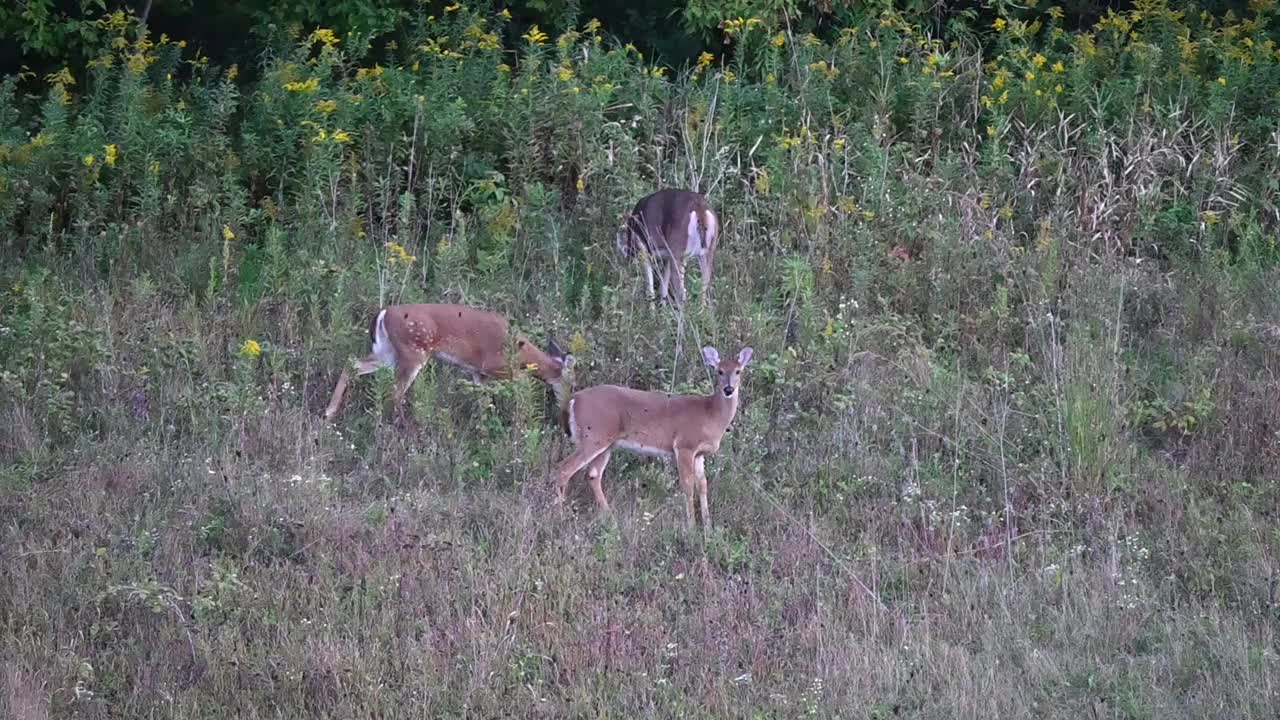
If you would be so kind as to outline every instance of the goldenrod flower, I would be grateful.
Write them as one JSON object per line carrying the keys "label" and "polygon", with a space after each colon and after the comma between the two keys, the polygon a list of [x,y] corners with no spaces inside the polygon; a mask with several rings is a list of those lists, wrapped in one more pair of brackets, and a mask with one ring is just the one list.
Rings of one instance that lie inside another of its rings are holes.
{"label": "goldenrod flower", "polygon": [[392,265],[400,264],[408,266],[416,261],[416,257],[409,254],[407,250],[401,244],[394,242],[387,242],[385,245],[389,252],[388,257],[388,263]]}
{"label": "goldenrod flower", "polygon": [[308,38],[309,42],[320,42],[324,44],[326,48],[332,48],[339,44],[340,40],[331,29],[323,28],[317,28]]}
{"label": "goldenrod flower", "polygon": [[304,81],[297,81],[285,83],[283,87],[287,92],[306,93],[313,92],[319,88],[319,79],[314,77]]}
{"label": "goldenrod flower", "polygon": [[521,37],[534,46],[545,44],[549,36],[544,32],[535,24]]}
{"label": "goldenrod flower", "polygon": [[261,346],[256,340],[250,339],[246,339],[241,346],[239,352],[242,356],[251,359],[256,358],[261,354],[262,350]]}

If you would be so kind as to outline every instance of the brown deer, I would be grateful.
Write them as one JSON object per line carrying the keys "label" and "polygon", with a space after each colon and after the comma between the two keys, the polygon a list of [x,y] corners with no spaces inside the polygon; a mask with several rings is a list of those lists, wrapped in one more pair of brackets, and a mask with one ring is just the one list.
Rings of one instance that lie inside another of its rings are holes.
{"label": "brown deer", "polygon": [[[403,414],[404,397],[423,366],[432,357],[463,368],[478,382],[484,379],[508,379],[511,375],[507,359],[509,324],[505,317],[497,313],[460,305],[436,304],[407,304],[388,306],[377,313],[370,325],[372,353],[343,370],[323,417],[330,420],[338,411],[353,371],[357,376],[371,373],[382,367],[395,368],[393,399],[398,412]],[[563,415],[569,398],[569,384],[564,372],[574,364],[572,355],[564,352],[550,339],[546,353],[521,334],[514,338],[515,362],[552,387]]]}
{"label": "brown deer", "polygon": [[649,299],[655,300],[653,262],[661,263],[661,297],[683,305],[685,300],[684,267],[689,257],[697,257],[700,267],[703,287],[702,302],[706,304],[710,298],[714,255],[719,235],[719,223],[705,196],[692,191],[665,189],[642,198],[624,218],[615,240],[619,251],[627,259],[639,255],[644,263]]}
{"label": "brown deer", "polygon": [[574,475],[585,467],[599,510],[608,513],[609,505],[602,488],[603,476],[614,449],[676,460],[681,487],[686,495],[688,525],[691,530],[695,524],[695,495],[700,495],[704,533],[711,527],[704,457],[718,453],[721,440],[738,410],[742,373],[752,356],[752,348],[744,347],[734,359],[722,360],[714,347],[703,347],[705,363],[717,370],[717,387],[710,396],[672,395],[612,385],[596,386],[574,393],[568,405],[570,436],[578,448],[560,464],[558,471],[556,502],[563,502],[567,486]]}

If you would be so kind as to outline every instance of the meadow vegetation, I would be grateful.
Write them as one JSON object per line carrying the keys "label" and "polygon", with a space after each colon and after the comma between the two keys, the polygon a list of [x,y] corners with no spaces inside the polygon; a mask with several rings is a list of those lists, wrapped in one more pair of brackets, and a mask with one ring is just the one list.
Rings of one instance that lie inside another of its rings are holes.
{"label": "meadow vegetation", "polygon": [[[790,29],[784,17],[721,17],[727,52],[667,68],[585,18],[563,32],[508,27],[508,15],[449,4],[404,20],[410,42],[373,45],[366,36],[310,26],[242,72],[117,12],[96,22],[103,50],[81,69],[8,77],[0,92],[0,716],[71,717],[1272,717],[1280,703],[1280,205],[1280,22],[1274,0],[1254,0],[1242,13],[1202,13],[1193,5],[1144,0],[1080,29],[1044,1],[934,33],[923,15],[886,9],[816,35]],[[554,464],[568,453],[545,388],[527,376],[481,386],[445,366],[427,365],[412,391],[415,428],[397,426],[389,409],[390,371],[357,381],[333,424],[319,418],[343,363],[367,352],[369,315],[388,302],[460,302],[503,311],[530,337],[568,339],[576,382],[707,393],[699,347],[755,347],[736,421],[708,468],[715,525],[708,539],[685,531],[683,498],[662,462],[615,454],[606,482],[614,516],[599,519],[583,482],[570,509],[550,509]],[[686,311],[648,305],[639,264],[623,264],[613,243],[621,213],[658,186],[705,191],[723,222],[712,307],[702,309],[696,270]]]}

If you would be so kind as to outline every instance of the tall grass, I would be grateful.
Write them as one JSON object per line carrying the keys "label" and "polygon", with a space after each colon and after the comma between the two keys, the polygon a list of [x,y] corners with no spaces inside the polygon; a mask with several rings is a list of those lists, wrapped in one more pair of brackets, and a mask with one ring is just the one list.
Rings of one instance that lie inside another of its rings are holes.
{"label": "tall grass", "polygon": [[[997,52],[984,58],[970,41],[922,35],[911,17],[889,13],[821,40],[748,18],[725,22],[736,52],[678,69],[656,68],[588,23],[558,38],[508,32],[503,18],[460,9],[419,21],[414,43],[374,50],[318,28],[263,64],[253,81],[117,19],[102,26],[121,39],[86,74],[7,79],[0,91],[0,493],[2,706],[11,716],[658,716],[1269,717],[1277,703],[1277,347],[1277,117],[1266,109],[1280,90],[1271,4],[1215,19],[1145,2],[1086,31],[1061,30],[1051,7],[1020,11],[989,29]],[[389,421],[386,374],[357,384],[337,424],[317,419],[342,363],[365,350],[368,316],[386,302],[459,301],[505,311],[523,331],[571,339],[578,381],[704,393],[698,346],[755,346],[739,416],[708,471],[717,526],[707,542],[687,534],[668,467],[620,456],[609,467],[615,519],[546,510],[552,465],[567,452],[540,386],[527,378],[475,387],[445,367],[428,367],[414,389],[415,432]],[[618,217],[641,195],[663,185],[707,191],[724,224],[712,310],[649,308],[639,272],[612,251]]]}

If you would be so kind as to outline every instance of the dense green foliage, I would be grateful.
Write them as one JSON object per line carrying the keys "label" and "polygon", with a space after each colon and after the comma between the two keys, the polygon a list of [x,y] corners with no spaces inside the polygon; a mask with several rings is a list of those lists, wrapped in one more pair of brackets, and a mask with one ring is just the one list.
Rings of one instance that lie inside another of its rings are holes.
{"label": "dense green foliage", "polygon": [[[1280,268],[1280,63],[1275,2],[1258,0],[1236,13],[1188,11],[1147,0],[1120,14],[1038,4],[909,11],[787,3],[681,5],[689,38],[716,27],[716,43],[676,70],[585,16],[586,5],[539,3],[508,11],[370,4],[238,3],[246,26],[278,25],[242,66],[107,6],[79,36],[31,34],[26,53],[68,61],[0,83],[0,710],[14,717],[577,716],[1268,717],[1280,701],[1280,532]],[[442,366],[424,370],[413,393],[414,429],[386,420],[387,372],[357,383],[336,425],[317,419],[342,363],[366,349],[369,314],[398,301],[459,301],[504,311],[527,333],[566,337],[578,359],[577,382],[706,392],[697,346],[756,347],[737,421],[709,468],[715,529],[706,540],[686,534],[669,467],[618,456],[606,480],[616,517],[545,510],[552,464],[567,452],[533,379],[475,385]],[[620,213],[662,185],[704,190],[724,221],[713,306],[680,313],[643,303],[639,273],[613,250]],[[194,1],[164,11],[201,17]]]}

